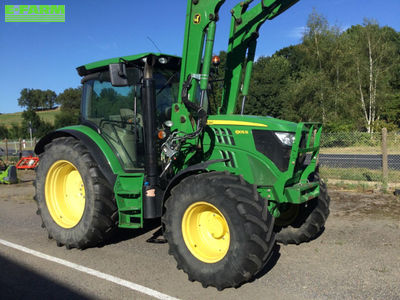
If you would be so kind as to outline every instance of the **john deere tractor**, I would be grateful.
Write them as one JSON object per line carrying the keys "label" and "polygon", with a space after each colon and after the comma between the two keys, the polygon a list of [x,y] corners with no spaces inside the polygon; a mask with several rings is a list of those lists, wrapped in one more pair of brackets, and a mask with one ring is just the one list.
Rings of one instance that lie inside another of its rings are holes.
{"label": "john deere tractor", "polygon": [[[275,242],[300,244],[316,238],[321,232],[329,213],[329,199],[326,188],[317,171],[321,123],[294,123],[269,117],[242,115],[248,93],[259,28],[265,21],[273,19],[294,4],[298,0],[264,0],[250,7],[251,0],[243,1],[232,9],[232,17],[222,95],[217,114],[209,115],[208,103],[210,73],[218,59],[212,56],[218,12],[224,0],[188,0],[183,53],[182,58],[160,53],[148,53],[113,58],[79,66],[77,70],[82,79],[81,124],[59,129],[42,138],[34,150],[41,157],[36,180],[36,200],[38,204],[38,212],[49,235],[60,246],[82,249],[104,243],[116,228],[142,228],[146,219],[161,219],[163,234],[169,245],[169,252],[176,259],[178,268],[187,273],[190,280],[218,288],[237,287],[253,278],[266,264]],[[305,164],[307,154],[309,163]]]}

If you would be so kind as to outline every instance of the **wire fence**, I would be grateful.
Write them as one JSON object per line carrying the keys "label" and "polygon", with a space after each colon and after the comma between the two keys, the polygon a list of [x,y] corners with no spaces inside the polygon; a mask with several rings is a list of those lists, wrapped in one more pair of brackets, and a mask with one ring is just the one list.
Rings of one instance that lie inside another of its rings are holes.
{"label": "wire fence", "polygon": [[35,146],[37,141],[35,137],[34,139],[30,140],[21,139],[15,140],[11,140],[3,139],[5,140],[0,140],[0,158],[7,161],[14,161],[22,156],[25,156],[34,155],[34,154],[33,150]]}
{"label": "wire fence", "polygon": [[381,132],[370,133],[360,132],[332,133],[324,133],[321,138],[321,146],[319,160],[321,172],[324,177],[330,179],[360,181],[390,183],[396,183],[400,186],[400,133],[386,133],[385,129]]}

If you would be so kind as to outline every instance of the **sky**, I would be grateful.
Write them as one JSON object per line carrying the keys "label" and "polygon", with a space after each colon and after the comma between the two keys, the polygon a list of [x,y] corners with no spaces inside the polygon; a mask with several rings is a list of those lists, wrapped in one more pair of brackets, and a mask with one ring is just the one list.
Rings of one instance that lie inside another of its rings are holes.
{"label": "sky", "polygon": [[[167,1],[155,0],[108,0],[4,0],[0,6],[0,113],[8,113],[22,111],[17,102],[22,88],[47,89],[54,90],[57,94],[68,88],[80,86],[80,78],[76,71],[77,66],[103,59],[146,52],[159,52],[152,42],[164,53],[181,56],[184,35],[186,4],[186,0],[171,0]],[[297,4],[273,20],[266,22],[260,30],[256,57],[272,55],[276,51],[284,47],[300,43],[303,32],[309,15],[314,9],[327,18],[330,24],[346,29],[352,25],[363,23],[364,18],[375,19],[382,26],[387,25],[400,32],[400,0],[300,0]],[[4,4],[65,4],[66,23],[5,23]],[[220,20],[217,24],[217,32],[214,53],[227,49],[230,20],[230,9],[240,1],[226,0],[220,11]]]}

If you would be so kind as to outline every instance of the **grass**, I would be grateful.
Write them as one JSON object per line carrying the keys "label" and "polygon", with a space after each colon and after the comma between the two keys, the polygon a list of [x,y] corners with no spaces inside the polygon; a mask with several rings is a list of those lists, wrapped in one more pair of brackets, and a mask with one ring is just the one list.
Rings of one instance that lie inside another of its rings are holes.
{"label": "grass", "polygon": [[[382,182],[382,170],[373,170],[365,168],[333,168],[320,166],[320,172],[323,178],[341,180],[366,181],[373,182],[377,181]],[[400,171],[393,170],[389,170],[388,182],[392,182],[396,183],[400,182]]]}
{"label": "grass", "polygon": [[328,187],[331,188],[338,190],[350,190],[362,193],[370,192],[372,190],[376,191],[381,190],[379,191],[384,191],[382,187],[379,183],[369,184],[371,183],[359,182],[354,182],[342,181],[332,182],[328,181]]}
{"label": "grass", "polygon": [[[9,128],[13,124],[21,124],[22,120],[22,112],[18,112],[16,113],[1,114],[0,117],[0,123],[1,125],[5,125]],[[61,110],[57,109],[55,110],[41,111],[37,113],[42,120],[48,122],[52,124],[54,124],[55,116],[59,114]]]}
{"label": "grass", "polygon": [[[350,147],[328,147],[330,148],[321,147],[320,152],[322,154],[381,154],[382,150],[380,146],[352,146]],[[396,144],[394,143],[388,145],[388,154],[400,154],[400,143]]]}

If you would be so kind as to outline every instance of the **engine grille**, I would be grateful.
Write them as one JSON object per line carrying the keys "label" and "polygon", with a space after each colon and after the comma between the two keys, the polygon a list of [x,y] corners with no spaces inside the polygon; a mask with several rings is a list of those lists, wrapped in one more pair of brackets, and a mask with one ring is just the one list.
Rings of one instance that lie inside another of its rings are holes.
{"label": "engine grille", "polygon": [[260,152],[270,159],[277,166],[280,171],[285,172],[288,168],[290,157],[292,147],[284,145],[280,141],[272,131],[264,130],[252,130],[254,142],[255,142],[256,150]]}
{"label": "engine grille", "polygon": [[222,144],[230,145],[235,146],[235,141],[233,137],[232,131],[228,128],[217,128],[213,127],[212,129],[215,135],[216,141],[217,143]]}

